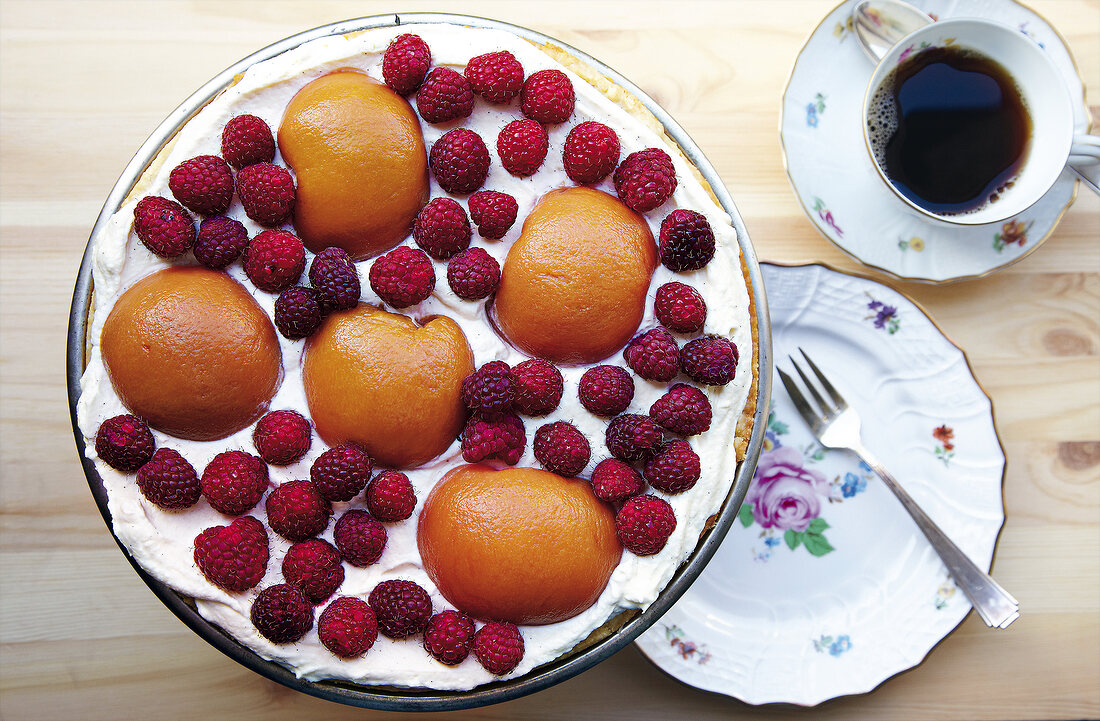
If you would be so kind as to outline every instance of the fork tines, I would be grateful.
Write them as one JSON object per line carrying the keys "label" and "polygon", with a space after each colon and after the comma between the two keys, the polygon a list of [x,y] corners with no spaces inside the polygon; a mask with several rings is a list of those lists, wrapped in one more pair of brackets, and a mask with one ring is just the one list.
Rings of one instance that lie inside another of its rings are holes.
{"label": "fork tines", "polygon": [[832,405],[828,404],[806,374],[794,359],[788,354],[788,358],[818,406],[820,413],[813,409],[791,376],[777,368],[781,380],[797,409],[807,423],[816,434],[823,420],[828,420],[847,408],[847,403],[816,365],[806,354],[803,349],[799,348],[800,353],[832,401]]}

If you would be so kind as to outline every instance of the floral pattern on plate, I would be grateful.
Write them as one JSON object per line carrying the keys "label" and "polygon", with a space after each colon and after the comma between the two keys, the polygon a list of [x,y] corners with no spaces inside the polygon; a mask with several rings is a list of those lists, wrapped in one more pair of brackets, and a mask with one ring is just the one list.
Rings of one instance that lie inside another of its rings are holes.
{"label": "floral pattern on plate", "polygon": [[955,457],[954,434],[954,430],[945,424],[935,428],[932,433],[933,437],[939,442],[934,451],[937,458],[942,461],[945,466],[949,466],[951,460]]}
{"label": "floral pattern on plate", "polygon": [[817,213],[819,218],[830,228],[835,232],[837,236],[843,238],[844,232],[836,223],[831,211],[829,211],[824,201],[818,197],[814,197],[813,210]]}
{"label": "floral pattern on plate", "polygon": [[888,305],[870,295],[870,293],[866,293],[869,300],[867,307],[872,313],[865,318],[871,321],[876,329],[884,330],[891,335],[897,333],[900,328],[900,320],[897,307]]}
{"label": "floral pattern on plate", "polygon": [[806,107],[806,122],[809,127],[818,127],[819,117],[825,112],[825,96],[820,92],[815,95],[814,100],[808,103]]}
{"label": "floral pattern on plate", "polygon": [[738,517],[743,528],[760,527],[759,537],[764,549],[752,548],[753,559],[764,563],[771,558],[773,550],[784,545],[792,552],[802,547],[812,556],[821,557],[835,550],[824,534],[831,526],[820,514],[829,504],[840,503],[866,490],[868,481],[874,476],[870,468],[860,460],[852,469],[837,473],[831,481],[813,466],[823,460],[829,451],[812,441],[800,449],[782,445],[781,436],[789,433],[790,425],[777,419],[773,409],[769,414],[764,449]]}
{"label": "floral pattern on plate", "polygon": [[936,591],[934,602],[934,606],[938,611],[946,608],[951,598],[955,596],[957,588],[953,581],[948,577],[939,587]]}
{"label": "floral pattern on plate", "polygon": [[898,243],[898,248],[904,251],[909,250],[916,252],[920,252],[924,250],[925,246],[924,240],[918,236],[913,236],[907,239],[903,238],[899,238]]}
{"label": "floral pattern on plate", "polygon": [[852,644],[849,636],[845,634],[836,637],[823,635],[812,641],[814,650],[819,653],[828,653],[830,656],[837,657],[851,649]]}
{"label": "floral pattern on plate", "polygon": [[698,664],[705,664],[710,660],[711,654],[706,648],[706,644],[697,644],[693,641],[685,639],[683,630],[677,626],[665,626],[665,634],[670,646],[675,649],[682,659],[686,661],[691,660]]}
{"label": "floral pattern on plate", "polygon": [[1012,220],[1003,224],[999,232],[994,234],[993,248],[998,252],[1002,252],[1008,247],[1014,244],[1022,248],[1026,244],[1028,239],[1027,235],[1035,221],[1022,222],[1018,220]]}

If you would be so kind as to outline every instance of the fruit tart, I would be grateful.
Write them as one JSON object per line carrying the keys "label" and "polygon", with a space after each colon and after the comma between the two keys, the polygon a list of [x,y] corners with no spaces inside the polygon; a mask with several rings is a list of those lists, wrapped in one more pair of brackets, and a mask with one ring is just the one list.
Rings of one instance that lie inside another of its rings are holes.
{"label": "fruit tart", "polygon": [[746,457],[757,400],[758,327],[739,233],[701,175],[637,98],[570,54],[503,30],[428,22],[321,37],[250,66],[177,130],[91,243],[94,285],[77,421],[106,492],[115,535],[145,571],[193,601],[198,612],[248,648],[310,680],[335,679],[367,686],[461,690],[519,676],[603,638],[656,600],[720,510]]}

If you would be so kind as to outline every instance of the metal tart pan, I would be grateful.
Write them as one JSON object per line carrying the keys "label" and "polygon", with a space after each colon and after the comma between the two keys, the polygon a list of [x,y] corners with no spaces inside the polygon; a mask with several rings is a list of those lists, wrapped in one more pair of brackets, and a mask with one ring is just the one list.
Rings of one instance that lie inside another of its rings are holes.
{"label": "metal tart pan", "polygon": [[518,678],[488,684],[464,691],[445,691],[387,686],[371,686],[332,680],[310,681],[297,677],[290,669],[256,654],[197,613],[193,601],[145,572],[115,539],[139,576],[167,608],[203,639],[240,664],[287,687],[320,698],[357,707],[399,711],[442,711],[479,707],[514,699],[546,688],[574,676],[615,654],[647,629],[677,601],[710,560],[733,523],[748,488],[763,443],[772,373],[770,324],[760,268],[743,221],[718,174],[689,136],[655,101],[622,75],[585,53],[536,31],[499,21],[464,15],[436,13],[412,13],[358,18],[323,26],[285,38],[233,64],[206,83],[174,110],[144,142],[112,188],[92,230],[75,285],[68,329],[66,374],[71,418],[77,447],[89,485],[106,525],[114,532],[105,489],[92,461],[85,455],[85,442],[76,420],[76,405],[81,393],[80,381],[85,365],[86,334],[92,295],[92,242],[121,205],[145,171],[181,127],[250,66],[322,37],[381,27],[408,26],[414,31],[417,24],[442,23],[503,30],[537,43],[556,46],[584,62],[638,98],[701,173],[736,229],[754,306],[759,341],[756,356],[756,390],[754,423],[745,459],[738,466],[733,485],[709,529],[704,531],[694,552],[681,565],[665,589],[647,609],[630,617],[615,631],[583,649],[573,651]]}

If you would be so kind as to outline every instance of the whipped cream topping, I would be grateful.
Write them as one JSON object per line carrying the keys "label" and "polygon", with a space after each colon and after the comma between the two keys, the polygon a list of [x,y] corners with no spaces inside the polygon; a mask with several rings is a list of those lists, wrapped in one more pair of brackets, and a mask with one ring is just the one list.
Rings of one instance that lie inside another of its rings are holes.
{"label": "whipped cream topping", "polygon": [[[725,336],[736,344],[741,359],[735,380],[723,387],[704,387],[714,409],[711,430],[689,440],[701,459],[702,477],[693,489],[673,496],[647,489],[672,504],[678,525],[662,552],[643,558],[626,551],[597,603],[572,619],[546,626],[520,626],[526,648],[522,663],[505,678],[517,677],[566,653],[618,612],[650,606],[697,544],[707,518],[719,509],[734,479],[737,462],[732,440],[752,382],[752,343],[748,293],[743,278],[736,235],[730,219],[699,182],[692,167],[667,142],[595,88],[528,41],[503,31],[440,24],[378,29],[315,40],[252,67],[181,128],[161,164],[148,171],[130,197],[93,240],[93,308],[89,323],[89,353],[76,417],[105,488],[115,533],[142,567],[179,592],[195,599],[199,613],[260,655],[290,667],[299,677],[448,690],[468,689],[500,678],[483,669],[472,655],[453,668],[437,662],[423,648],[418,636],[397,642],[380,635],[372,648],[360,659],[340,660],[321,645],[315,627],[296,643],[275,645],[260,635],[249,620],[250,605],[260,589],[283,582],[280,566],[290,542],[269,531],[271,555],[264,580],[250,592],[228,593],[206,581],[193,562],[193,540],[203,529],[232,522],[201,499],[194,508],[178,512],[163,511],[142,497],[133,474],[118,473],[95,456],[94,437],[102,420],[127,412],[111,385],[98,344],[104,321],[118,296],[141,278],[172,264],[149,253],[132,231],[134,204],[144,195],[172,196],[167,184],[169,171],[182,161],[200,154],[219,154],[221,130],[229,119],[243,113],[258,115],[277,131],[287,102],[308,82],[337,68],[354,67],[381,81],[381,56],[392,38],[404,32],[418,33],[431,47],[433,65],[462,70],[470,57],[507,48],[521,61],[526,75],[548,67],[565,71],[577,94],[575,114],[567,123],[549,127],[550,152],[539,172],[520,179],[505,172],[495,152],[495,138],[505,124],[520,117],[518,99],[509,106],[494,106],[477,97],[472,117],[437,126],[421,123],[427,148],[452,126],[476,130],[488,145],[493,162],[484,188],[508,192],[519,201],[519,219],[502,240],[489,242],[474,232],[472,245],[483,247],[502,264],[527,215],[545,191],[573,185],[565,173],[561,156],[567,132],[578,123],[596,119],[618,131],[623,155],[649,147],[667,148],[677,168],[678,186],[669,202],[644,215],[656,239],[661,221],[675,206],[692,209],[707,215],[718,243],[714,259],[701,271],[675,274],[660,265],[652,280],[641,332],[656,325],[652,299],[659,285],[676,279],[698,288],[709,307],[705,332]],[[458,440],[445,453],[422,467],[407,472],[419,501],[412,519],[387,525],[388,543],[379,562],[366,569],[345,565],[345,581],[335,594],[365,597],[380,581],[398,578],[413,580],[430,592],[435,612],[451,607],[422,569],[416,543],[416,522],[420,507],[435,483],[449,470],[464,463]],[[517,364],[527,358],[498,336],[487,322],[485,303],[460,300],[446,284],[446,262],[435,262],[436,286],[433,295],[418,306],[398,311],[416,318],[445,314],[458,323],[466,335],[478,366],[495,359]],[[582,408],[576,392],[584,367],[561,367],[566,387],[559,409],[542,419],[523,416],[528,442],[519,466],[539,467],[530,444],[538,426],[561,419],[575,424],[591,442],[592,458],[582,477],[608,455],[604,443],[605,421]],[[176,449],[200,472],[218,452],[239,449],[254,453],[251,426],[227,438],[210,442],[186,441],[155,431],[157,446]],[[300,374],[304,342],[280,338],[285,376],[270,409],[294,409],[309,417]],[[293,465],[269,468],[272,485],[309,477],[309,467],[327,447],[315,434],[309,452]],[[635,378],[636,392],[628,413],[645,413],[669,386]],[[246,286],[270,316],[276,296],[255,289],[237,262],[226,271]],[[236,196],[227,214],[245,224],[251,237],[263,229],[247,218]],[[365,281],[371,260],[358,263],[364,302],[383,305]],[[362,494],[347,503],[333,503],[335,516],[363,505]],[[250,514],[267,522],[262,501]],[[432,198],[447,195],[432,178]],[[620,352],[602,363],[625,365]],[[615,194],[609,178],[595,187]],[[331,543],[334,522],[320,536]],[[189,253],[175,263],[194,263]]]}

